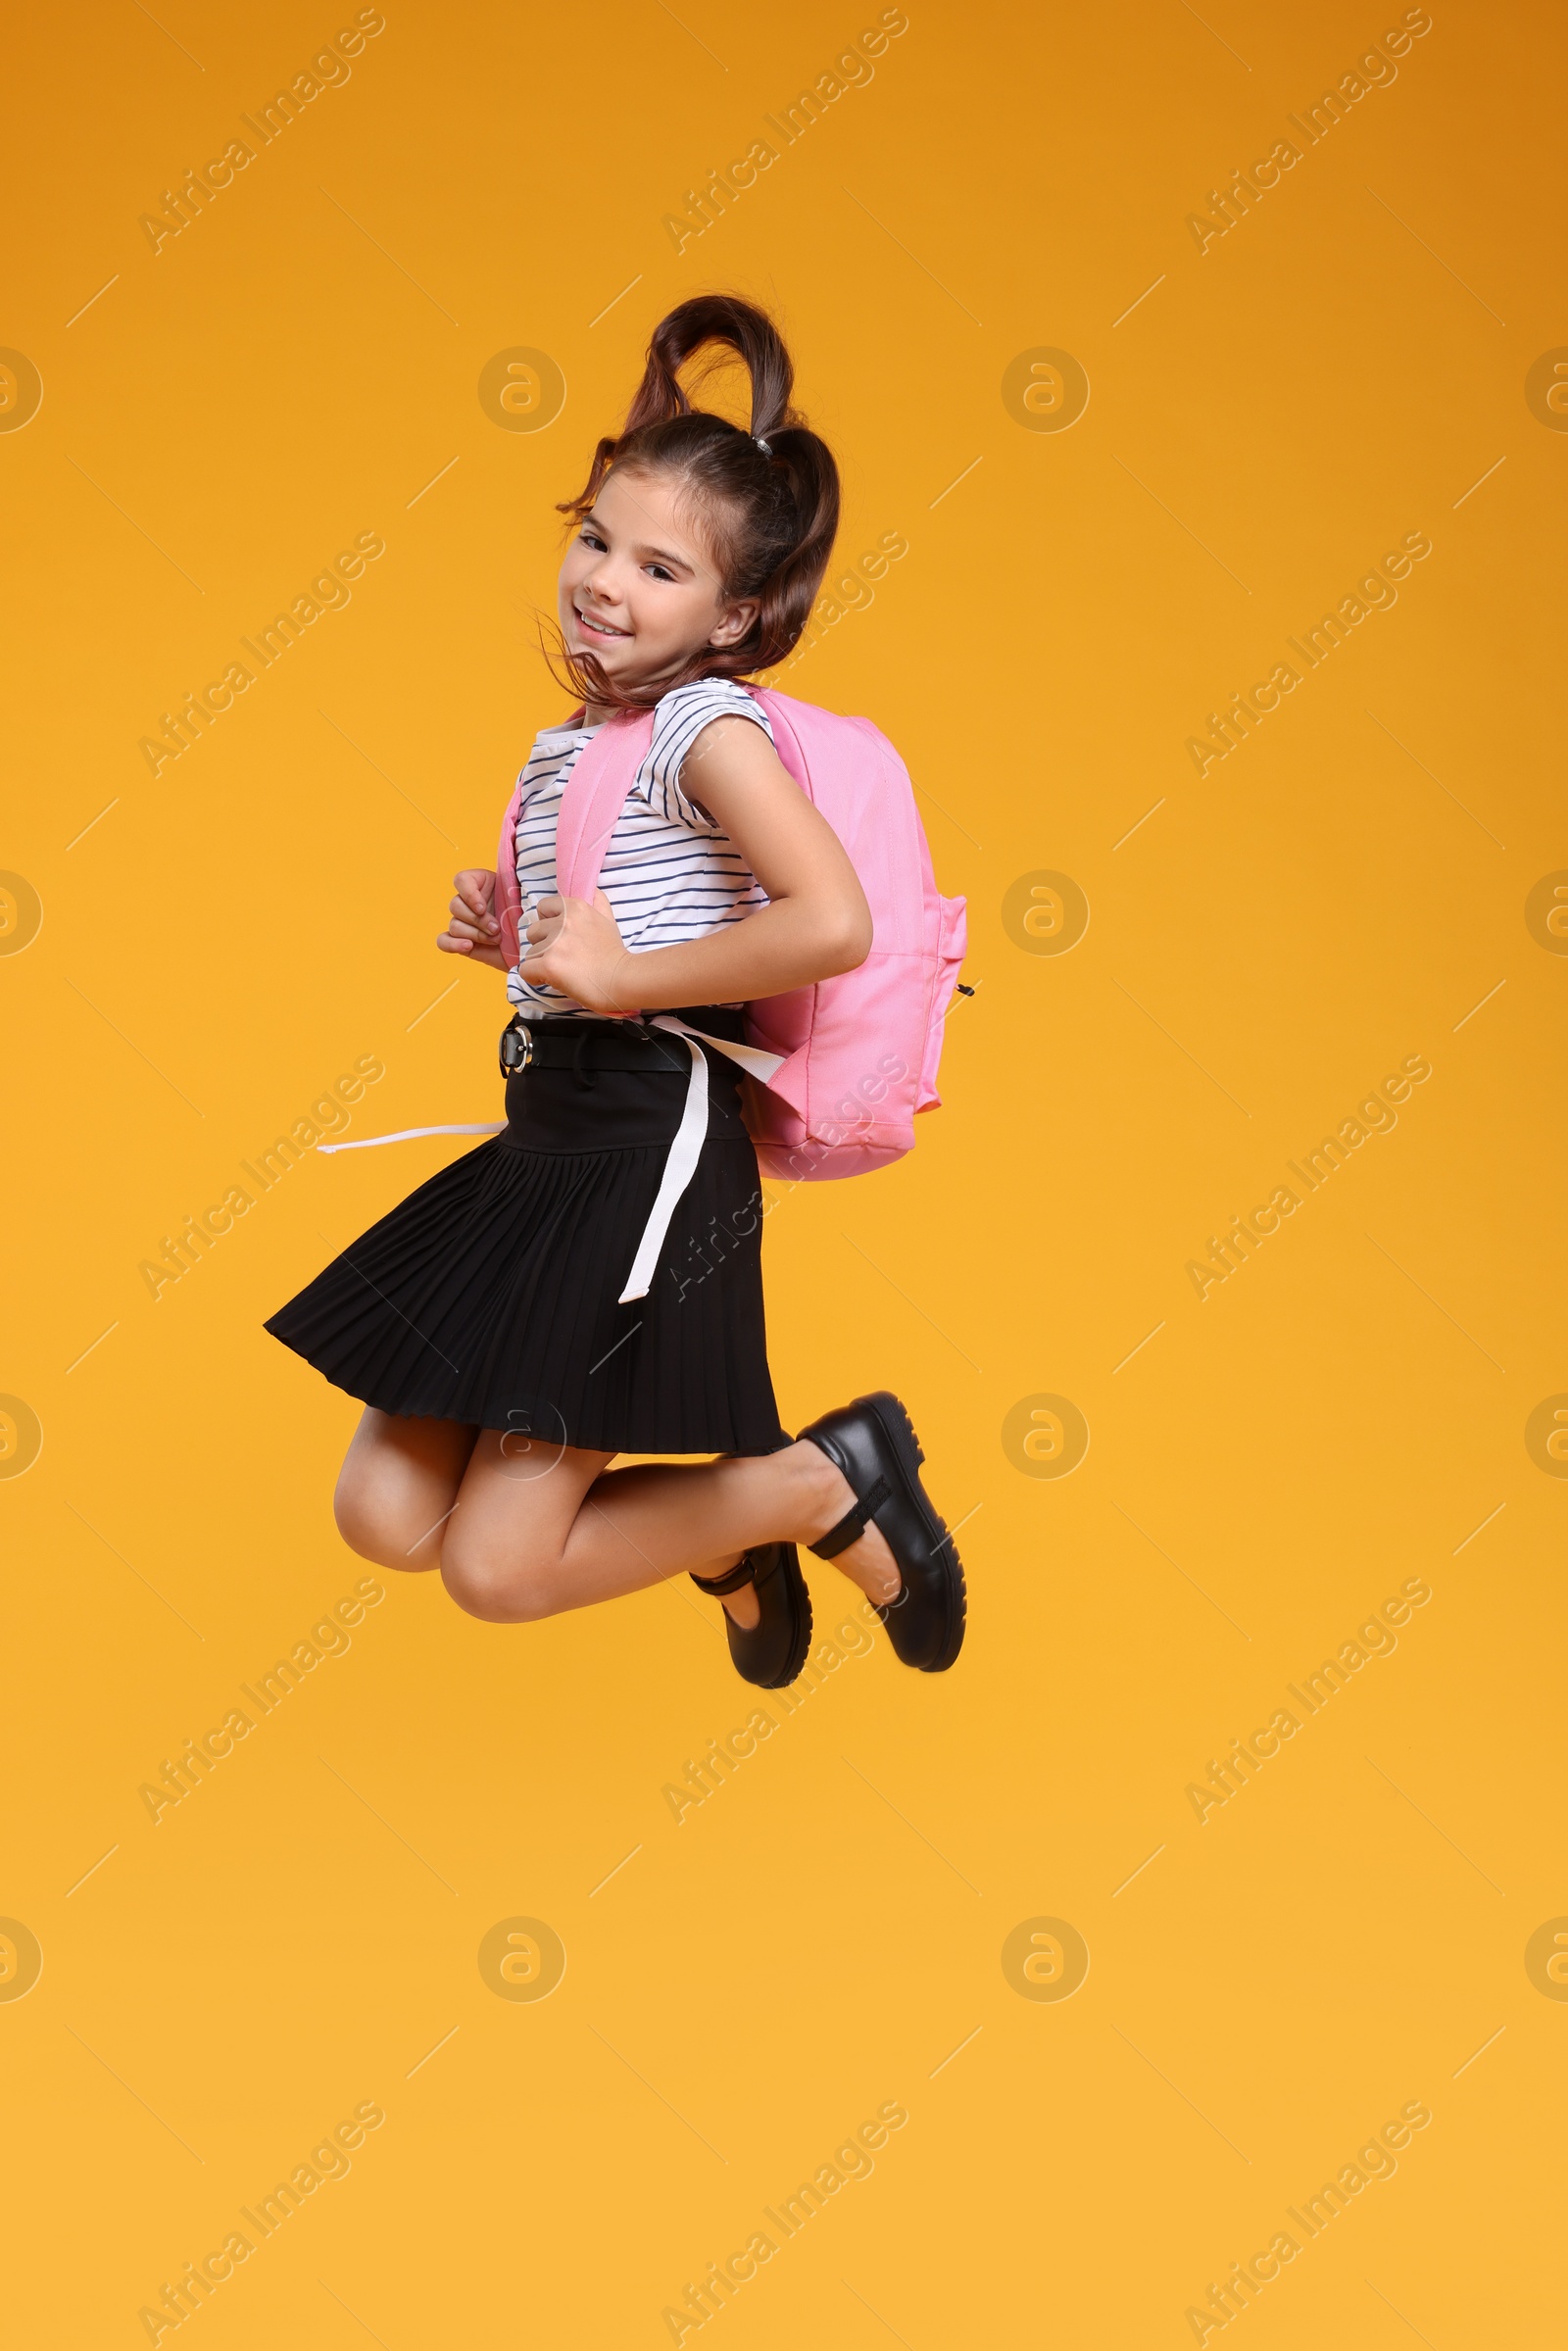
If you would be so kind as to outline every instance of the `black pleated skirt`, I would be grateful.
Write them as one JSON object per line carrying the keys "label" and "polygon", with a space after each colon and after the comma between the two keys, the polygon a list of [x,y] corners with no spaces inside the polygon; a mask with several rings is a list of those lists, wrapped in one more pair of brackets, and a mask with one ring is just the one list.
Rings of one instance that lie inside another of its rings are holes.
{"label": "black pleated skirt", "polygon": [[[507,1080],[507,1131],[457,1159],[401,1201],[265,1324],[337,1388],[390,1414],[436,1418],[606,1452],[760,1454],[786,1445],[767,1363],[760,1255],[762,1203],[756,1155],[740,1112],[740,1072],[719,1054],[708,1053],[709,1128],[693,1181],[677,1204],[647,1298],[618,1304],[685,1102],[690,1064],[685,1046],[673,1038],[668,1068],[625,1070],[529,1066]],[[723,1015],[684,1015],[717,1035]]]}

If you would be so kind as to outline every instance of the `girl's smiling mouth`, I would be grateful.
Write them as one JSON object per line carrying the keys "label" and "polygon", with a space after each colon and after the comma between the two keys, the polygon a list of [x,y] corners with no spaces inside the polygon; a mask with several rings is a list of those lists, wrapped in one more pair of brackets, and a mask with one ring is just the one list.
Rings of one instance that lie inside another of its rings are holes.
{"label": "girl's smiling mouth", "polygon": [[612,640],[628,638],[633,633],[590,618],[579,607],[573,606],[580,626],[589,633]]}

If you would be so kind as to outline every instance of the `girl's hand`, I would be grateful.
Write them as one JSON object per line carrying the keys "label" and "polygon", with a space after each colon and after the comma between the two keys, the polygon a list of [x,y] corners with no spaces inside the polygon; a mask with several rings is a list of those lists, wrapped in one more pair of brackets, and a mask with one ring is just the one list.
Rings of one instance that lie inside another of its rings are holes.
{"label": "girl's hand", "polygon": [[509,968],[499,947],[500,924],[491,910],[497,878],[493,869],[465,869],[454,876],[458,894],[451,901],[448,930],[437,938],[436,945],[442,952],[464,955],[501,970]]}
{"label": "girl's hand", "polygon": [[536,917],[528,926],[520,968],[529,986],[548,984],[586,1008],[608,1016],[624,1016],[640,1008],[627,999],[634,993],[632,958],[621,939],[606,895],[596,890],[593,903],[551,895],[537,901]]}

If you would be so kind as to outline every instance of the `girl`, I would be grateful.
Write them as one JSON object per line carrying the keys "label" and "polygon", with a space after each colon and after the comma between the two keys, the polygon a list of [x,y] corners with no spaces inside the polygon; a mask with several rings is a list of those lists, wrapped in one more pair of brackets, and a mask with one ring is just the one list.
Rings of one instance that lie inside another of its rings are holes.
{"label": "girl", "polygon": [[[739,1042],[744,1002],[805,987],[858,965],[872,945],[870,911],[843,846],[777,759],[763,709],[736,682],[788,657],[809,612],[835,539],[840,492],[832,454],[790,406],[793,365],[770,319],[739,300],[709,295],[683,303],[659,325],[622,434],[600,440],[585,490],[561,508],[578,525],[559,578],[564,665],[583,707],[538,736],[522,776],[515,839],[526,946],[508,977],[507,1129],[416,1190],[268,1322],[267,1329],[367,1405],[336,1486],[335,1520],[352,1549],[386,1568],[436,1568],[458,1604],[490,1622],[529,1621],[645,1588],[683,1570],[722,1601],[736,1668],[760,1687],[787,1685],[806,1662],[812,1618],[796,1545],[832,1560],[876,1605],[900,1658],[927,1672],[951,1667],[964,1636],[963,1572],[917,1475],[922,1455],[902,1404],[882,1392],[828,1412],[792,1441],[780,1425],[764,1349],[758,1162],[740,1112],[740,1070],[719,1049],[707,1053],[708,1130],[643,1295],[620,1299],[644,1231],[653,1226],[697,1051],[645,1017],[665,1008],[709,1040]],[[568,774],[599,728],[621,712],[654,710],[652,743],[611,837],[593,903],[556,893],[556,821]],[[752,430],[693,408],[677,377],[683,363],[715,342],[740,356],[752,378]],[[492,871],[466,870],[438,947],[506,971]],[[608,1466],[623,1451],[718,1455],[699,1465]]]}

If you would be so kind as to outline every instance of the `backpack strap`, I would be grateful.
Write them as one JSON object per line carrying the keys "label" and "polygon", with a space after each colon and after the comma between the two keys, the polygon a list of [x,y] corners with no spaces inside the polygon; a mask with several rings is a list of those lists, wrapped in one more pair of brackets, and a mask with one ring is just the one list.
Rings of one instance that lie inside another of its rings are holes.
{"label": "backpack strap", "polygon": [[519,955],[520,893],[515,870],[515,827],[520,808],[522,791],[520,781],[514,790],[503,819],[496,860],[496,884],[492,906],[500,927],[499,943],[509,967],[515,963]]}
{"label": "backpack strap", "polygon": [[807,758],[791,716],[792,699],[767,688],[748,687],[747,690],[766,714],[771,730],[773,745],[781,763],[808,800],[814,801]]}
{"label": "backpack strap", "polygon": [[[652,739],[653,713],[622,713],[597,734],[576,759],[559,812],[556,854],[558,890],[590,900],[614,823]],[[520,778],[506,808],[498,846],[493,908],[500,925],[499,944],[509,967],[519,959],[521,898],[515,871],[515,832],[523,799]],[[574,725],[584,715],[580,707],[566,725]]]}
{"label": "backpack strap", "polygon": [[638,770],[652,743],[654,712],[621,712],[601,728],[579,754],[565,787],[558,818],[556,849],[557,889],[561,895],[591,901],[610,840]]}

